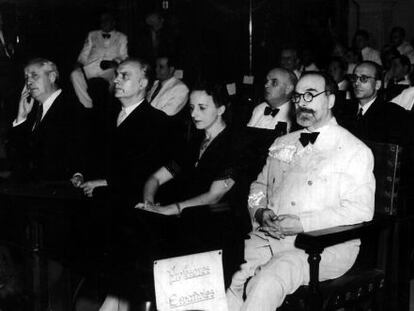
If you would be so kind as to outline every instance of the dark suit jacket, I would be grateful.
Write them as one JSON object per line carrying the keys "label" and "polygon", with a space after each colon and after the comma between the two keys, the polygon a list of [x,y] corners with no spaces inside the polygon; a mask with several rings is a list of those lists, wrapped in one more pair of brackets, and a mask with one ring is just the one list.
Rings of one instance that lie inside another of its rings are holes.
{"label": "dark suit jacket", "polygon": [[27,120],[21,124],[10,129],[8,142],[9,156],[12,162],[14,177],[25,180],[60,180],[69,179],[75,171],[82,169],[81,159],[82,153],[80,149],[81,130],[80,115],[81,106],[77,101],[69,100],[63,91],[55,100],[52,105],[43,118],[37,129],[32,131],[37,109],[37,102],[28,116]]}
{"label": "dark suit jacket", "polygon": [[358,102],[355,101],[348,104],[342,120],[339,120],[339,123],[348,129],[357,137],[364,140],[369,140],[377,142],[392,143],[402,145],[406,145],[409,140],[409,133],[407,129],[408,114],[403,108],[393,103],[382,101],[378,96],[360,120],[357,120],[358,108],[359,110]]}
{"label": "dark suit jacket", "polygon": [[141,198],[143,186],[149,176],[162,166],[166,158],[169,151],[169,141],[165,138],[167,133],[168,119],[167,115],[151,106],[145,99],[117,128],[116,121],[120,110],[113,113],[109,148],[109,159],[107,173],[107,179],[110,190],[128,199],[138,200]]}

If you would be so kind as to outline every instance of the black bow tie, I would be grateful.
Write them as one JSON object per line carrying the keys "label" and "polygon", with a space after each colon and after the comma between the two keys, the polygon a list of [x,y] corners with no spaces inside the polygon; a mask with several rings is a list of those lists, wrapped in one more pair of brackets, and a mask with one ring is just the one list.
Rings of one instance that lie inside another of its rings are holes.
{"label": "black bow tie", "polygon": [[111,36],[111,34],[109,33],[102,33],[102,37],[105,39],[109,39]]}
{"label": "black bow tie", "polygon": [[276,115],[279,111],[280,110],[276,108],[274,109],[270,108],[272,107],[266,106],[265,110],[264,111],[264,115],[272,115],[270,116],[275,117]]}
{"label": "black bow tie", "polygon": [[310,133],[301,133],[301,134],[299,139],[304,148],[305,147],[309,144],[309,143],[314,144],[319,134],[319,132],[314,132]]}

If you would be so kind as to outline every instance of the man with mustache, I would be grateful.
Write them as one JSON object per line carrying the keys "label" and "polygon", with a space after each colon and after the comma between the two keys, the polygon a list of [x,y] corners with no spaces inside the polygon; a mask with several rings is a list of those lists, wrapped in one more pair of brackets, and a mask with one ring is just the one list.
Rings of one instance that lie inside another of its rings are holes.
{"label": "man with mustache", "polygon": [[81,106],[79,102],[69,99],[66,93],[58,86],[59,72],[56,65],[52,61],[41,58],[30,60],[24,70],[26,82],[21,94],[17,115],[9,134],[8,155],[12,162],[13,177],[18,179],[59,180],[69,179],[76,170],[80,169],[81,163],[80,139],[81,125],[80,127]]}
{"label": "man with mustache", "polygon": [[[251,216],[253,229],[245,243],[245,262],[234,275],[227,293],[229,310],[260,311],[274,310],[281,305],[286,295],[293,293],[299,286],[309,283],[309,273],[308,254],[294,246],[297,233],[327,228],[335,226],[355,224],[373,219],[374,205],[375,180],[373,174],[373,156],[369,148],[337,123],[332,113],[337,86],[330,76],[320,72],[307,72],[298,81],[291,101],[295,102],[297,123],[305,128],[277,138],[270,149],[266,164],[256,180],[251,186],[249,198],[249,211]],[[351,240],[325,249],[321,257],[319,279],[325,280],[339,277],[351,268],[358,254],[360,240]]]}
{"label": "man with mustache", "polygon": [[294,110],[290,102],[290,98],[297,81],[295,74],[290,70],[282,68],[275,68],[270,70],[266,77],[266,81],[264,89],[264,94],[265,102],[258,105],[254,110],[251,118],[247,126],[252,127],[270,129],[274,129],[279,126],[283,126],[285,133],[290,131]]}
{"label": "man with mustache", "polygon": [[356,101],[349,104],[347,108],[341,123],[356,136],[360,139],[386,143],[392,143],[402,145],[406,144],[409,138],[407,134],[407,120],[408,116],[405,110],[397,105],[383,100],[380,91],[382,87],[381,71],[379,66],[375,63],[370,61],[366,61],[359,63],[355,68],[351,80]]}

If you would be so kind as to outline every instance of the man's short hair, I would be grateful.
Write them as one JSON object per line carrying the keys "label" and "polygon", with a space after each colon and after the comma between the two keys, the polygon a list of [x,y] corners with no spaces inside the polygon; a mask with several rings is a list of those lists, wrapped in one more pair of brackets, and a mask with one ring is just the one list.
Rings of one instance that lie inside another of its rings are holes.
{"label": "man's short hair", "polygon": [[55,63],[45,58],[33,58],[26,64],[25,68],[32,65],[37,65],[46,71],[50,73],[50,72],[54,72],[56,76],[56,80],[60,79],[59,78],[59,72]]}
{"label": "man's short hair", "polygon": [[304,72],[300,79],[301,79],[306,76],[310,75],[314,76],[318,76],[324,79],[325,85],[325,91],[326,91],[330,94],[334,94],[334,95],[338,92],[338,88],[337,84],[334,80],[328,73],[321,71],[307,71],[309,72]]}
{"label": "man's short hair", "polygon": [[370,39],[370,35],[369,35],[368,31],[367,31],[363,29],[360,29],[356,31],[354,37],[355,39],[358,36],[360,36],[364,38],[364,39],[368,41]]}
{"label": "man's short hair", "polygon": [[406,33],[405,29],[399,26],[395,26],[397,27],[393,27],[391,31],[391,34],[395,33],[399,33],[403,38],[405,37]]}
{"label": "man's short hair", "polygon": [[332,57],[329,64],[334,63],[338,63],[339,67],[346,73],[348,68],[348,64],[346,60],[343,57],[335,56],[333,57]]}
{"label": "man's short hair", "polygon": [[146,60],[138,58],[127,58],[118,65],[119,66],[128,63],[134,63],[139,65],[143,74],[144,78],[145,78],[148,80],[150,80],[151,76],[151,67],[149,63]]}
{"label": "man's short hair", "polygon": [[355,73],[355,71],[359,66],[364,65],[368,65],[374,68],[375,71],[374,76],[375,79],[378,80],[382,81],[382,69],[380,65],[375,62],[371,61],[363,61],[361,62],[360,62],[355,66],[354,71]]}
{"label": "man's short hair", "polygon": [[294,72],[288,69],[281,67],[276,67],[272,69],[269,71],[277,70],[282,72],[287,75],[288,79],[288,83],[292,85],[293,85],[292,93],[294,91],[294,87],[296,86],[298,80],[297,77]]}
{"label": "man's short hair", "polygon": [[398,59],[403,67],[408,67],[409,71],[411,68],[411,63],[408,57],[404,55],[399,54],[399,55],[394,56],[391,60]]}

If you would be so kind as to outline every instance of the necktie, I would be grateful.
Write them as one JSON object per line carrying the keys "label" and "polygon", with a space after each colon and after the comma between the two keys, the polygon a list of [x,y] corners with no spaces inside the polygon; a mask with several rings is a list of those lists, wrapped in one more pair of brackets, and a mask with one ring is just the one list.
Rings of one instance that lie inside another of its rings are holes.
{"label": "necktie", "polygon": [[127,115],[126,110],[124,109],[122,109],[119,114],[117,120],[117,127],[119,127],[122,122],[126,119]]}
{"label": "necktie", "polygon": [[111,34],[109,33],[102,33],[102,37],[105,39],[109,39],[111,36]]}
{"label": "necktie", "polygon": [[363,110],[364,109],[360,108],[357,115],[357,121],[361,120],[363,117]]}
{"label": "necktie", "polygon": [[43,106],[40,102],[37,107],[36,116],[35,121],[33,125],[32,131],[35,131],[39,126],[42,118],[43,112]]}
{"label": "necktie", "polygon": [[270,116],[275,117],[279,111],[280,110],[276,108],[274,109],[270,108],[272,107],[267,106],[264,111],[264,115],[272,115]]}
{"label": "necktie", "polygon": [[150,104],[158,94],[162,87],[162,84],[159,80],[156,88],[152,94],[150,100]]}
{"label": "necktie", "polygon": [[311,133],[301,133],[300,137],[300,141],[304,148],[305,147],[309,144],[309,143],[314,144],[319,134],[319,132],[313,132]]}

